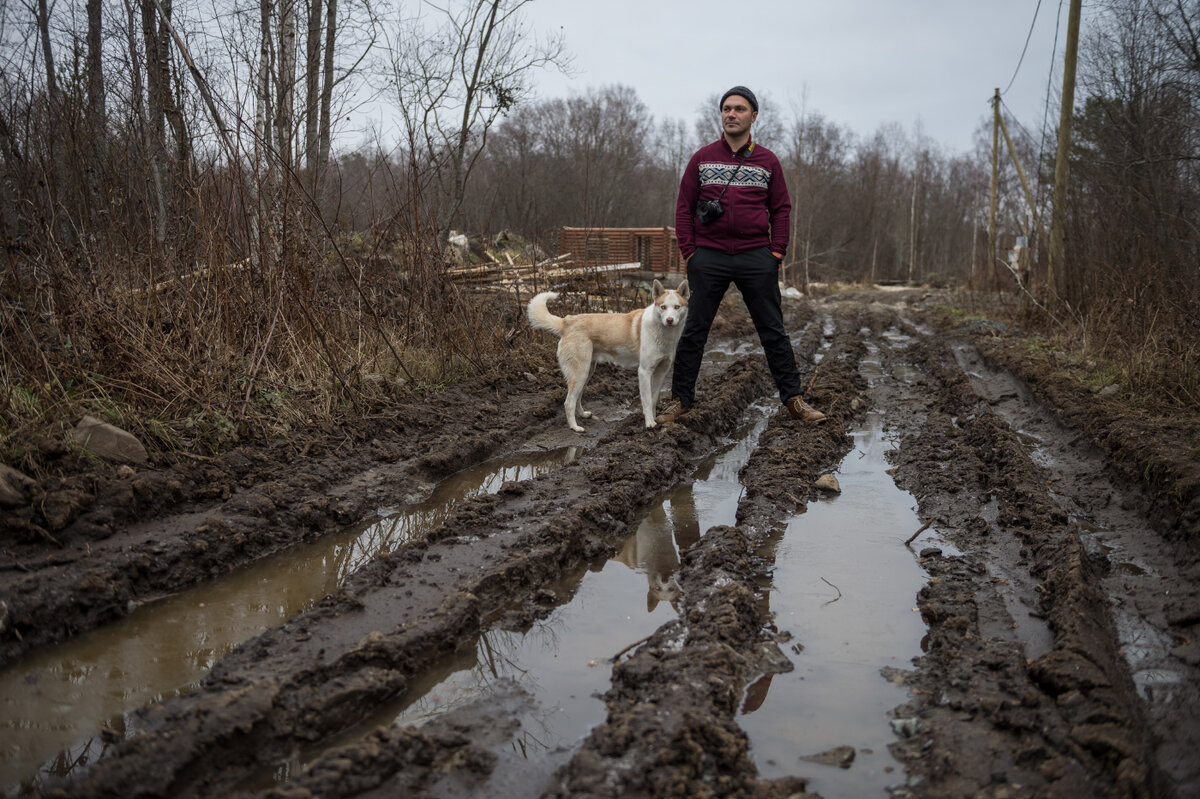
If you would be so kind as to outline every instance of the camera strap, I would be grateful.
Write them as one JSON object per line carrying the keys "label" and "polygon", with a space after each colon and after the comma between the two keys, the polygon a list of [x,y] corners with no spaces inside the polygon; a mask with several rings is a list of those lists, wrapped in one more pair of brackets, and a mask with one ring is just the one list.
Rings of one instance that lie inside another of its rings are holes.
{"label": "camera strap", "polygon": [[747,157],[755,146],[755,142],[751,141],[746,147],[732,173],[716,199],[717,203],[721,200],[726,190],[731,184]]}

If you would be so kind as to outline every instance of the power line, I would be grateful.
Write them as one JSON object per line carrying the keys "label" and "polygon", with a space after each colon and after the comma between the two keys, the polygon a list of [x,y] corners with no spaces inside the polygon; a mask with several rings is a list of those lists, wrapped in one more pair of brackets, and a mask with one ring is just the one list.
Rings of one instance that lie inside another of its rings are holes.
{"label": "power line", "polygon": [[[1018,119],[1014,111],[1007,103],[1002,100],[1001,105],[1008,113],[1008,117],[1011,121],[1015,129],[1031,146],[1038,141],[1037,137]],[[1039,150],[1041,149],[1039,144]]]}
{"label": "power line", "polygon": [[1041,0],[1038,1],[1022,52],[1013,75],[1008,85],[1001,94],[1006,94],[1013,84],[1021,67],[1029,45],[1036,22],[1041,3]]}
{"label": "power line", "polygon": [[[1046,153],[1046,144],[1048,128],[1048,117],[1053,75],[1062,15],[1063,0],[1059,0],[1059,5],[1056,17],[1055,30],[1045,93],[1043,118],[1041,128],[1041,138],[1039,144],[1039,163],[1043,159]],[[1038,200],[1042,200],[1042,192],[1045,186],[1040,177],[1041,171],[1039,167],[1038,192]]]}

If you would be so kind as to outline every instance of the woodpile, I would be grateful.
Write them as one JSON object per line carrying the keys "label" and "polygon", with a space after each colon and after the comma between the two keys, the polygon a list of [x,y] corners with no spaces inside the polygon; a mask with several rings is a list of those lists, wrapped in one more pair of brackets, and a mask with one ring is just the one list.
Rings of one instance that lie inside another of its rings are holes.
{"label": "woodpile", "polygon": [[557,278],[570,277],[587,277],[605,273],[640,270],[640,262],[595,266],[580,265],[572,257],[572,253],[565,253],[533,264],[516,264],[509,254],[505,254],[507,263],[495,263],[469,266],[452,267],[447,271],[453,281],[474,285],[518,286],[528,283],[545,284]]}

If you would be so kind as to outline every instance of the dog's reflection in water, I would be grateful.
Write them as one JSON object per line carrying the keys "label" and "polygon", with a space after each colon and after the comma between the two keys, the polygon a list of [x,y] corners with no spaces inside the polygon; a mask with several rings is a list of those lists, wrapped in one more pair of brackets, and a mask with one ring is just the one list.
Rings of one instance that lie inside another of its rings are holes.
{"label": "dog's reflection in water", "polygon": [[690,486],[678,490],[669,500],[653,508],[643,520],[634,536],[630,538],[615,559],[634,569],[645,573],[648,581],[647,612],[653,612],[660,602],[668,602],[678,613],[681,591],[676,575],[680,562],[678,555],[700,539],[699,527]]}

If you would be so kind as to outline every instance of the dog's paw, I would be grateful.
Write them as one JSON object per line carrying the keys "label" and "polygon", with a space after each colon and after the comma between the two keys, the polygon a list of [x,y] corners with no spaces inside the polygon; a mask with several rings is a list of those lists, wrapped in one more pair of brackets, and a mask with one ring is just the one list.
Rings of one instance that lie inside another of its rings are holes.
{"label": "dog's paw", "polygon": [[652,419],[645,422],[645,426],[647,429],[659,426],[655,420]]}
{"label": "dog's paw", "polygon": [[578,433],[582,433],[586,431],[582,426],[576,425],[572,425],[571,428],[574,431]]}
{"label": "dog's paw", "polygon": [[578,415],[585,419],[593,417],[593,413],[589,411],[580,411]]}

